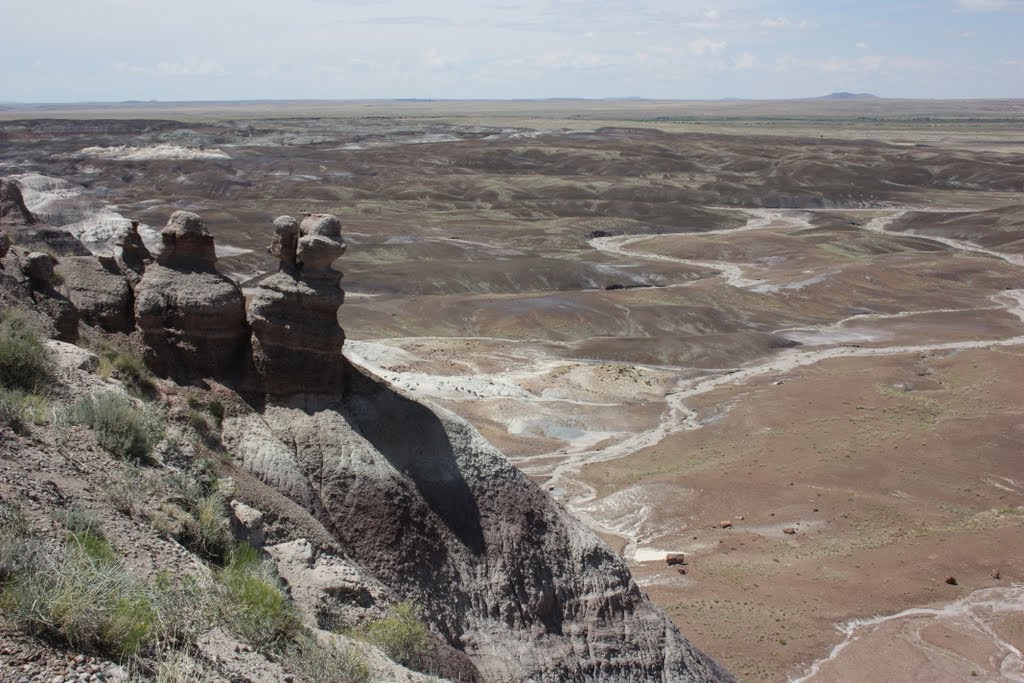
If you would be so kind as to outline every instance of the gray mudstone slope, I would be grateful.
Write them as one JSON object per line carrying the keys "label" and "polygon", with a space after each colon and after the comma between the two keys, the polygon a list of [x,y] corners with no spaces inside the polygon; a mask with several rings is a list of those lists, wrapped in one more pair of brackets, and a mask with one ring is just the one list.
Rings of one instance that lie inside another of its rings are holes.
{"label": "gray mudstone slope", "polygon": [[306,509],[337,539],[353,561],[404,599],[416,600],[445,641],[466,653],[485,681],[731,681],[731,676],[685,640],[666,616],[642,595],[622,560],[527,478],[465,422],[450,412],[411,401],[379,380],[353,369],[346,397],[299,394],[225,421],[225,440],[247,470]]}

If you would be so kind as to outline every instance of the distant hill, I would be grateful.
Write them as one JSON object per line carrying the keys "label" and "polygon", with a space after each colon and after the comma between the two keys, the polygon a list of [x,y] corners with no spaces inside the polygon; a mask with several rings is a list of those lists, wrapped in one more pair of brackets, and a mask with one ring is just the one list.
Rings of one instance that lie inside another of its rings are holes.
{"label": "distant hill", "polygon": [[875,94],[868,93],[835,92],[828,95],[823,96],[813,99],[828,100],[840,100],[856,99],[860,100],[871,99],[879,99]]}

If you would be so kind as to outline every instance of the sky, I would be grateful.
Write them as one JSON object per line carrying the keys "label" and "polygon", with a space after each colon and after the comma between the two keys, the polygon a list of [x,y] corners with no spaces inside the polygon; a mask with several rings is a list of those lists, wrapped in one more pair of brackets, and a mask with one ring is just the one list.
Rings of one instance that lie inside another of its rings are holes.
{"label": "sky", "polygon": [[265,99],[469,99],[646,97],[663,99],[776,98],[812,97],[842,91],[911,98],[1024,98],[1024,0],[814,0],[730,0],[712,3],[681,0],[529,0],[424,2],[415,0],[0,0],[5,30],[0,45],[0,102],[163,101]]}

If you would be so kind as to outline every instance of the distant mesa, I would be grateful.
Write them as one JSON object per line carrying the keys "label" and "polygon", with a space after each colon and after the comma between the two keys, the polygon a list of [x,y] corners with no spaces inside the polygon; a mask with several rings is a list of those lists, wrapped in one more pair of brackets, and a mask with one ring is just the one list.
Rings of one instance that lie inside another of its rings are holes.
{"label": "distant mesa", "polygon": [[881,99],[877,96],[870,93],[853,93],[843,91],[845,92],[835,92],[815,99],[828,100],[860,100]]}

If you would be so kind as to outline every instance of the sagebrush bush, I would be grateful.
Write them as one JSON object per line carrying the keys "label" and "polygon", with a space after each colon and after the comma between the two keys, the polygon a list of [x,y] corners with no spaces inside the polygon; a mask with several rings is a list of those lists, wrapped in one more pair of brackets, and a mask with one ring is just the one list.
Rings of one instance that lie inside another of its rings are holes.
{"label": "sagebrush bush", "polygon": [[233,632],[259,649],[279,649],[294,641],[302,631],[302,624],[297,610],[285,592],[271,565],[262,559],[258,551],[247,543],[241,543],[232,550],[227,566],[219,572],[218,579],[222,588],[221,613],[223,620]]}
{"label": "sagebrush bush", "polygon": [[0,385],[9,389],[18,389],[32,393],[42,393],[54,380],[52,365],[42,334],[20,309],[9,308],[0,311]]}
{"label": "sagebrush bush", "polygon": [[352,634],[376,646],[395,662],[412,669],[420,669],[424,667],[424,658],[430,646],[430,635],[424,623],[420,620],[418,607],[413,602],[402,602],[389,609],[387,616],[358,629]]}
{"label": "sagebrush bush", "polygon": [[103,392],[78,401],[63,412],[63,418],[69,422],[86,426],[93,430],[99,444],[116,457],[144,463],[150,459],[154,447],[163,437],[165,432],[163,411],[151,404],[139,405],[129,397],[115,392]]}
{"label": "sagebrush bush", "polygon": [[0,500],[0,587],[14,576],[32,571],[37,566],[41,551],[41,545],[31,536],[29,525],[23,513],[17,508]]}
{"label": "sagebrush bush", "polygon": [[166,478],[165,482],[168,499],[160,509],[167,517],[157,516],[153,517],[154,526],[171,536],[205,560],[220,564],[228,560],[234,541],[227,515],[228,507],[213,465],[207,460],[201,459],[193,463],[193,471],[177,472]]}

